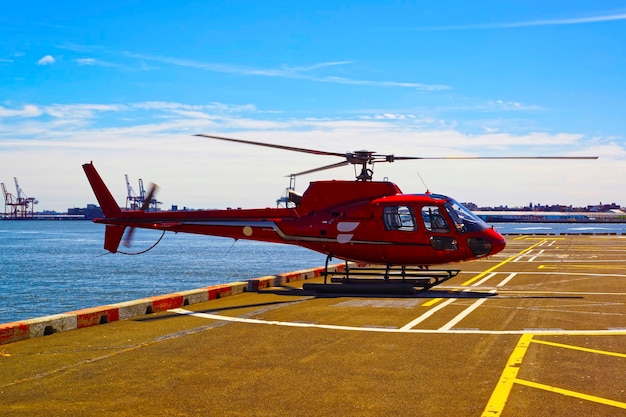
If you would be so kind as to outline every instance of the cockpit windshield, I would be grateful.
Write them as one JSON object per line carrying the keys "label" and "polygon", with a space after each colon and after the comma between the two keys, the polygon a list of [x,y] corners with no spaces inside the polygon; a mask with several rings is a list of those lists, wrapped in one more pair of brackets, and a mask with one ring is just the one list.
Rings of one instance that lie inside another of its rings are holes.
{"label": "cockpit windshield", "polygon": [[462,233],[482,230],[490,228],[490,226],[466,208],[454,200],[450,200],[444,204],[447,211],[454,222],[458,231]]}

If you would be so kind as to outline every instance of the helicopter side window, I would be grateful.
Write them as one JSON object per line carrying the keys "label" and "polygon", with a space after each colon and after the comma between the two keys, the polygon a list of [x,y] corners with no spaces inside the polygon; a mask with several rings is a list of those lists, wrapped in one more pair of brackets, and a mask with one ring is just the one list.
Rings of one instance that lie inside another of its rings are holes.
{"label": "helicopter side window", "polygon": [[439,207],[435,206],[424,206],[421,211],[425,227],[427,230],[440,233],[446,233],[450,231],[448,224],[441,212]]}
{"label": "helicopter side window", "polygon": [[383,208],[383,218],[385,226],[387,230],[412,231],[416,230],[416,223],[413,211],[410,207],[404,206],[392,206]]}

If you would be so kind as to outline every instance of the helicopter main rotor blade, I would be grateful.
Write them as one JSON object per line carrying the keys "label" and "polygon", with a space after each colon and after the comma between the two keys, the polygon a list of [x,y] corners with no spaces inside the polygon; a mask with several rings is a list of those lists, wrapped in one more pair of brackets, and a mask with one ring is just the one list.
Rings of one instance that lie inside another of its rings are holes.
{"label": "helicopter main rotor blade", "polygon": [[392,160],[410,160],[425,159],[442,160],[449,159],[453,160],[466,159],[502,159],[507,160],[507,159],[530,160],[535,159],[544,160],[548,159],[559,160],[596,160],[600,157],[596,156],[490,156],[468,156],[434,157],[400,157],[394,156]]}
{"label": "helicopter main rotor blade", "polygon": [[267,147],[279,149],[299,152],[327,156],[331,156],[346,157],[346,153],[341,153],[329,152],[317,150],[302,148],[259,142],[224,137],[211,135],[201,134],[197,134],[193,136],[195,136],[221,140],[233,142]]}
{"label": "helicopter main rotor blade", "polygon": [[361,165],[361,172],[356,179],[366,181],[371,180],[371,170],[366,168],[369,165],[382,162],[391,162],[405,160],[460,160],[464,159],[471,160],[476,160],[480,159],[487,160],[579,160],[599,159],[597,156],[489,156],[462,156],[440,157],[421,157],[386,155],[364,150],[344,153],[330,152],[282,145],[238,139],[212,135],[200,134],[195,134],[194,136],[265,147],[325,156],[334,156],[344,158],[345,161],[292,174],[290,176],[297,176],[321,171],[339,167],[350,164],[355,165]]}
{"label": "helicopter main rotor blade", "polygon": [[[452,159],[522,159],[564,159],[583,160],[598,159],[597,156],[508,156],[469,156],[435,157],[419,157],[405,156],[383,155],[374,155],[372,156],[384,158],[386,162],[391,162],[401,160],[412,160],[431,159],[435,160]],[[231,138],[219,136],[202,134],[195,134],[195,136],[232,142],[272,148],[299,152],[327,156],[334,156],[348,158],[355,154],[345,153],[330,152],[318,150],[281,145]],[[377,163],[382,161],[373,161]]]}
{"label": "helicopter main rotor blade", "polygon": [[347,161],[345,161],[333,164],[304,171],[297,173],[292,174],[289,176],[298,176],[321,171],[335,168],[343,166],[348,165],[351,163]]}

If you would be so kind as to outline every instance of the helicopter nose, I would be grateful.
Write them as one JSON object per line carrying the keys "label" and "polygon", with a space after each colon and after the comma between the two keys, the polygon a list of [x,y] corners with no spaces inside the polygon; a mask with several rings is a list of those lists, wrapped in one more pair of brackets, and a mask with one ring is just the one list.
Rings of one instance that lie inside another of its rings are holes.
{"label": "helicopter nose", "polygon": [[495,254],[501,252],[505,247],[506,243],[503,237],[495,229],[491,228],[484,231],[482,236],[471,237],[467,239],[467,243],[474,256],[478,258]]}
{"label": "helicopter nose", "polygon": [[504,237],[498,232],[493,228],[489,229],[491,235],[489,239],[491,241],[492,247],[490,254],[491,255],[501,252],[506,246],[506,242]]}

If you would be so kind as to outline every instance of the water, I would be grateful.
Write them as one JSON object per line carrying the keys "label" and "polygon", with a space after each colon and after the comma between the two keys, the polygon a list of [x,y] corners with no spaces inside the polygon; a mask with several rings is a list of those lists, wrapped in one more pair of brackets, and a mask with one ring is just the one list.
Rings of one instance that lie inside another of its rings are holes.
{"label": "water", "polygon": [[[80,309],[203,287],[325,265],[325,255],[295,246],[245,241],[235,242],[231,239],[184,234],[167,233],[155,248],[142,255],[130,256],[107,254],[103,247],[104,226],[85,221],[0,221],[0,323],[15,321]],[[146,249],[159,239],[162,232],[136,229],[131,252]]]}
{"label": "water", "polygon": [[626,223],[491,223],[497,231],[503,234],[570,234],[626,234]]}
{"label": "water", "polygon": [[[244,241],[234,242],[230,239],[193,235],[167,233],[155,248],[144,254],[136,256],[104,255],[103,242],[104,226],[85,221],[0,221],[0,323],[3,323],[158,295],[319,266],[324,264],[326,256],[296,246]],[[559,223],[555,224],[497,223],[493,226],[502,233],[522,234],[607,233],[626,234],[626,224]],[[136,230],[133,249],[137,251],[148,248],[162,235],[158,231]]]}

